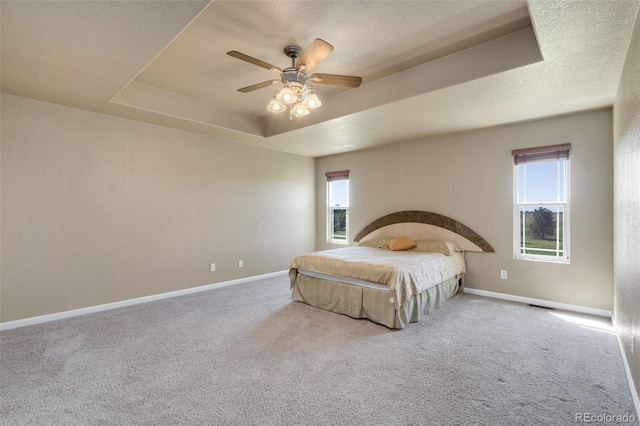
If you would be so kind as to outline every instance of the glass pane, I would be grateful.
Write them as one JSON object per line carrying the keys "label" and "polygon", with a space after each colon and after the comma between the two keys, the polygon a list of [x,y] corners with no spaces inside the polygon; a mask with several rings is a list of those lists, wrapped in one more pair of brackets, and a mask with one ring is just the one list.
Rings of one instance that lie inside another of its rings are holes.
{"label": "glass pane", "polygon": [[331,209],[331,239],[346,240],[347,238],[347,209]]}
{"label": "glass pane", "polygon": [[[518,202],[548,202],[565,201],[559,197],[558,190],[558,178],[564,176],[558,173],[558,161],[551,161],[549,162],[541,162],[519,165],[518,168]],[[566,163],[562,161],[559,163]]]}
{"label": "glass pane", "polygon": [[564,214],[562,206],[554,206],[552,207],[521,207],[519,216],[520,218],[519,228],[520,238],[519,254],[528,255],[563,257],[563,246]]}
{"label": "glass pane", "polygon": [[329,207],[344,207],[348,206],[348,180],[342,180],[338,181],[330,182],[330,192]]}

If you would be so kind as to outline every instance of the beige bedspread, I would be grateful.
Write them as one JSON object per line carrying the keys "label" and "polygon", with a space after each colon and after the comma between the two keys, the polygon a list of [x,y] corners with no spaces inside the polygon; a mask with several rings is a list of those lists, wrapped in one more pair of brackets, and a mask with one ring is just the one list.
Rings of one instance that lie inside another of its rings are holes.
{"label": "beige bedspread", "polygon": [[398,307],[403,305],[414,295],[457,275],[465,272],[465,266],[463,254],[456,251],[451,257],[440,253],[430,253],[407,251],[394,251],[377,248],[358,246],[316,252],[298,256],[292,262],[290,271],[291,287],[294,287],[298,269],[307,270],[337,276],[346,277],[389,286],[394,295],[394,304]]}

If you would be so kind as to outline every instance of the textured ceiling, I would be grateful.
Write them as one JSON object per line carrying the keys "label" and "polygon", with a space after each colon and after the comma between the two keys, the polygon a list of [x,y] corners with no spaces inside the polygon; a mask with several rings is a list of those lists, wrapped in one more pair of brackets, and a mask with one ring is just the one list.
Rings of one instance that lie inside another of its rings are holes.
{"label": "textured ceiling", "polygon": [[[200,2],[196,1],[40,2],[1,1],[1,75],[3,92],[156,124],[208,134],[221,139],[310,156],[319,156],[444,134],[610,106],[614,98],[640,0],[594,1],[446,1],[228,1]],[[242,94],[235,89],[279,77],[273,72],[225,55],[233,49],[283,68],[291,64],[282,49],[291,43],[305,48],[316,38],[323,38],[336,48],[312,72],[363,76],[363,84],[355,90],[317,84],[315,88],[324,105],[304,118],[289,119],[288,114],[269,114],[265,108],[277,86]]]}

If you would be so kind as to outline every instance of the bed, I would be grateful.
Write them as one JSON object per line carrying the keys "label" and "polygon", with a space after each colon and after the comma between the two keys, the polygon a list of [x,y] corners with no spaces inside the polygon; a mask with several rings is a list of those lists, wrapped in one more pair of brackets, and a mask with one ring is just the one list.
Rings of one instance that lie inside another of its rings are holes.
{"label": "bed", "polygon": [[464,276],[466,272],[465,252],[494,252],[493,248],[481,237],[468,227],[446,216],[424,211],[401,211],[378,218],[365,227],[353,240],[359,245],[298,255],[293,259],[289,272],[293,299],[315,307],[355,318],[365,318],[393,329],[402,329],[410,323],[419,321],[433,309],[441,307],[445,301],[464,289]]}

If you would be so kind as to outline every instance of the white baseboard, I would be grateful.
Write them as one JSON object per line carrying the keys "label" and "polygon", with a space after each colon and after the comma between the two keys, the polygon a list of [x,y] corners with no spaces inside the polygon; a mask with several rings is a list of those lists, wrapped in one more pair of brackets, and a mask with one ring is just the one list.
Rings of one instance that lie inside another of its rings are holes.
{"label": "white baseboard", "polygon": [[606,310],[593,308],[544,300],[494,292],[465,287],[463,292],[465,293],[488,297],[511,301],[534,305],[550,308],[576,312],[611,318],[613,312]]}
{"label": "white baseboard", "polygon": [[21,327],[49,322],[72,317],[114,309],[173,297],[195,293],[263,279],[287,274],[288,270],[265,274],[201,286],[147,296],[94,306],[67,311],[34,317],[0,323],[0,331]]}
{"label": "white baseboard", "polygon": [[630,367],[627,359],[625,351],[618,333],[616,332],[620,349],[622,356],[625,369],[628,381],[631,391],[635,406],[637,416],[640,416],[640,400],[638,394],[634,385],[633,377],[632,376]]}
{"label": "white baseboard", "polygon": [[637,392],[635,387],[633,378],[630,367],[622,341],[618,332],[615,317],[613,315],[612,320],[613,324],[616,334],[624,366],[628,381],[631,391],[635,406],[636,412],[636,418],[640,417],[640,399]]}

